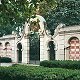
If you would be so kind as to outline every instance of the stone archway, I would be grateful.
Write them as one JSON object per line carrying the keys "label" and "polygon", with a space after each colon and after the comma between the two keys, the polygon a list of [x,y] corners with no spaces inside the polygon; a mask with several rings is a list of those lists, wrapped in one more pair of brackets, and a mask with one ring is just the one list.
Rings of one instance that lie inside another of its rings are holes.
{"label": "stone archway", "polygon": [[17,45],[17,58],[19,63],[23,62],[22,61],[22,45],[23,44],[19,43]]}
{"label": "stone archway", "polygon": [[71,37],[68,42],[70,46],[69,47],[69,59],[72,60],[80,60],[80,50],[79,39],[76,37]]}

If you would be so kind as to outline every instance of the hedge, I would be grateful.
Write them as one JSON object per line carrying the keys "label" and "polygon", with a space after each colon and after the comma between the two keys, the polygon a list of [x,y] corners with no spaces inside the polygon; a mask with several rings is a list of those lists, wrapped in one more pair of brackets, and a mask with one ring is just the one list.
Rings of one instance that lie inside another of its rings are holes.
{"label": "hedge", "polygon": [[78,70],[72,70],[57,68],[51,68],[37,67],[26,66],[20,65],[16,65],[12,67],[0,67],[0,80],[80,80],[80,71]]}
{"label": "hedge", "polygon": [[0,57],[0,63],[8,63],[12,62],[11,58],[7,57]]}
{"label": "hedge", "polygon": [[40,66],[42,66],[52,68],[60,68],[73,69],[80,69],[80,61],[77,61],[65,60],[62,61],[56,60],[52,61],[44,61],[40,62]]}

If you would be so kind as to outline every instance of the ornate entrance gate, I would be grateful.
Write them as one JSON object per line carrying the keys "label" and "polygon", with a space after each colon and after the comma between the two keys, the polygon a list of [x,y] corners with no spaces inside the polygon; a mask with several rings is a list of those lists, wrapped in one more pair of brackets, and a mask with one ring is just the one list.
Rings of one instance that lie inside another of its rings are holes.
{"label": "ornate entrance gate", "polygon": [[23,57],[22,62],[23,62],[26,63],[24,62],[29,63],[34,63],[32,64],[40,63],[40,61],[47,60],[49,60],[49,57],[47,49],[47,43],[49,40],[49,35],[47,35],[48,31],[45,30],[46,26],[46,22],[44,18],[42,16],[38,15],[37,15],[33,18],[31,18],[29,23],[26,22],[25,24],[25,28],[23,37],[22,41],[23,45],[24,43],[26,44],[22,46],[26,46],[23,48],[23,54],[22,59]]}

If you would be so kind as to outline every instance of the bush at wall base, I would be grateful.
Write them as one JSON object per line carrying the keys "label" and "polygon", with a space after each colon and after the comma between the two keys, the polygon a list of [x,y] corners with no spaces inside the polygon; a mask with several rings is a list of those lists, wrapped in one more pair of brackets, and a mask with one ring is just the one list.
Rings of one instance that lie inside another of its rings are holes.
{"label": "bush at wall base", "polygon": [[0,57],[0,63],[11,63],[12,61],[12,59],[8,57]]}
{"label": "bush at wall base", "polygon": [[45,61],[40,62],[40,66],[42,66],[52,68],[60,68],[73,69],[80,69],[80,59],[79,61],[73,60],[75,61],[69,60],[57,60],[49,61],[45,60]]}

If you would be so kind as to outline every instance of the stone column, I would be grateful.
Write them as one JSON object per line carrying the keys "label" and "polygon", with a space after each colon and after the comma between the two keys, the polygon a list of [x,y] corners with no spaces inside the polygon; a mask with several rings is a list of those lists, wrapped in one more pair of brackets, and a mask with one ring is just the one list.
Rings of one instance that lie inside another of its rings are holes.
{"label": "stone column", "polygon": [[40,35],[40,61],[43,61],[44,59],[44,36],[42,35]]}
{"label": "stone column", "polygon": [[14,46],[14,50],[13,48],[14,52],[14,62],[18,63],[18,58],[17,55],[18,57],[17,52],[17,44],[18,38],[17,40],[17,35],[15,35]]}
{"label": "stone column", "polygon": [[25,23],[24,36],[22,40],[22,45],[23,43],[22,48],[22,63],[29,63],[29,34],[30,30],[29,27],[29,23],[25,22]]}
{"label": "stone column", "polygon": [[29,63],[29,36],[27,35],[25,35],[23,41],[22,39],[22,43],[25,45],[23,45],[22,58],[22,63]]}
{"label": "stone column", "polygon": [[47,41],[45,36],[44,35],[40,35],[40,61],[49,60],[49,54],[47,48],[48,50],[47,45]]}

